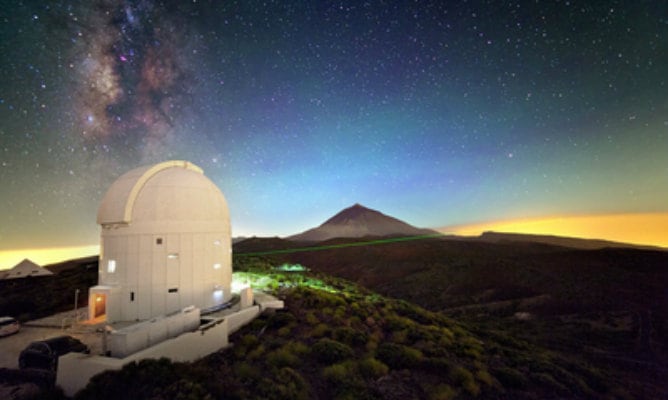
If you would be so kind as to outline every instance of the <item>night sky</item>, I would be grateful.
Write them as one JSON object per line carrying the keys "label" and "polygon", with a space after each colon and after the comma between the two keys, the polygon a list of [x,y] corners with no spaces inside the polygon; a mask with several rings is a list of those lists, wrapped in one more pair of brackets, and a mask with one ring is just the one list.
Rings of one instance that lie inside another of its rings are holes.
{"label": "night sky", "polygon": [[668,206],[668,3],[661,1],[468,1],[264,2],[252,1],[0,1],[0,250],[96,244],[99,233],[95,220],[98,203],[112,181],[130,168],[171,159],[194,161],[221,189],[229,202],[234,236],[293,234],[319,224],[341,209],[357,202],[424,228],[560,215],[636,214],[665,213]]}

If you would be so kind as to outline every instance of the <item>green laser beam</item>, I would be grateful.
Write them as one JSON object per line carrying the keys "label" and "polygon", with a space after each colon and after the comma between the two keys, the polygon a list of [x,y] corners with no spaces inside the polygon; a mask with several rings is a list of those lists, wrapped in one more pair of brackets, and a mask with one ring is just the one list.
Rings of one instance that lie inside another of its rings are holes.
{"label": "green laser beam", "polygon": [[431,234],[382,239],[362,242],[348,243],[328,245],[296,248],[276,250],[256,252],[238,253],[234,253],[235,256],[258,256],[278,254],[284,254],[302,252],[319,251],[331,249],[351,247],[356,247],[401,242],[427,239],[431,238],[442,237],[443,235],[439,233],[435,234]]}

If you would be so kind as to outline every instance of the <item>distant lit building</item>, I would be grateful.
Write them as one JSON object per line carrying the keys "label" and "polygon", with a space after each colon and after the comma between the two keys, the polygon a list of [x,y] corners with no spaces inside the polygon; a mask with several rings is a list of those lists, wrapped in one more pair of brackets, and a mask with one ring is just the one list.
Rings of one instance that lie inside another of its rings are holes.
{"label": "distant lit building", "polygon": [[105,316],[108,322],[143,320],[182,309],[191,305],[201,308],[213,307],[229,300],[231,283],[231,245],[229,212],[224,196],[214,183],[205,176],[200,168],[186,161],[169,161],[129,171],[115,181],[105,195],[98,210],[97,221],[102,227],[98,285],[89,289],[89,317],[93,319]]}
{"label": "distant lit building", "polygon": [[0,280],[5,279],[13,279],[29,277],[52,276],[53,274],[52,272],[46,269],[41,267],[28,259],[25,259],[19,263],[9,270],[5,271],[0,271]]}

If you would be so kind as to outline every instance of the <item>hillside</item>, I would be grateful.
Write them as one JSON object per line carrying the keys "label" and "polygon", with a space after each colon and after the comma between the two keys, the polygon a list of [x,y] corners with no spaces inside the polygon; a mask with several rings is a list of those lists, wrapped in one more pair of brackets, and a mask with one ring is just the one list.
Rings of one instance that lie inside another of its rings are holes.
{"label": "hillside", "polygon": [[[666,252],[614,249],[587,251],[530,243],[486,243],[436,238],[410,241],[376,241],[377,245],[338,247],[260,257],[241,254],[235,247],[234,273],[253,283],[253,287],[270,291],[285,300],[286,310],[264,316],[231,337],[233,347],[190,364],[148,360],[96,376],[77,399],[150,398],[315,399],[345,398],[366,399],[529,399],[578,398],[599,399],[666,398],[666,297]],[[62,284],[81,284],[96,271],[86,260],[76,260],[58,273]],[[271,247],[276,250],[305,245],[284,240],[253,238],[237,244],[247,250]],[[313,272],[278,272],[273,268],[286,261],[303,263]],[[47,390],[41,394],[54,399],[62,398],[62,393]],[[332,246],[351,243],[338,238],[322,243]],[[34,284],[26,293],[36,295]],[[348,276],[347,281],[331,275]]]}
{"label": "hillside", "polygon": [[[265,271],[248,274],[254,282],[270,279],[267,287],[277,287],[276,294],[285,300],[286,310],[265,315],[232,336],[233,348],[213,354],[192,364],[171,363],[166,360],[149,360],[127,366],[120,371],[104,373],[95,377],[76,399],[164,398],[299,399],[438,399],[462,398],[499,399],[600,398],[629,395],[623,386],[612,382],[599,370],[499,332],[488,332],[484,335],[475,334],[464,324],[403,301],[389,299],[342,280],[301,274],[278,274]],[[257,259],[237,268],[261,269],[265,263]]]}
{"label": "hillside", "polygon": [[[657,378],[668,374],[668,295],[665,290],[668,285],[668,252],[631,249],[580,250],[529,242],[505,242],[493,243],[442,238],[432,238],[411,242],[395,242],[376,245],[336,248],[270,255],[266,256],[274,263],[299,263],[315,271],[348,279],[384,295],[409,301],[469,324],[476,333],[501,332],[568,357],[579,359],[612,374],[621,374],[638,397],[658,398],[651,393],[665,392],[666,388]],[[242,241],[234,251],[249,251]],[[255,251],[261,247],[259,240],[252,244]],[[245,257],[237,253],[237,258],[241,261]]]}
{"label": "hillside", "polygon": [[300,242],[317,242],[335,238],[357,238],[371,236],[403,236],[433,234],[438,232],[427,229],[423,229],[417,228],[395,218],[386,215],[377,211],[365,207],[359,204],[356,204],[341,211],[317,227],[287,238],[288,240]]}

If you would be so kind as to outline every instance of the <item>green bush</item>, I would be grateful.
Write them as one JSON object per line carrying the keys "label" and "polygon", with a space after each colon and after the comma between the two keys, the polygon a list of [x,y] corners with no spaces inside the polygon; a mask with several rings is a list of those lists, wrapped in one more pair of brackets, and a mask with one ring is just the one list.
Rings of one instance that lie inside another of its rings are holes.
{"label": "green bush", "polygon": [[296,370],[286,367],[280,369],[277,374],[273,376],[273,380],[268,379],[263,379],[260,384],[255,386],[254,393],[257,393],[257,398],[268,400],[306,400],[311,398],[309,393],[310,388],[306,380]]}
{"label": "green bush", "polygon": [[290,335],[292,328],[289,324],[288,326],[284,326],[279,329],[278,328],[277,334],[278,336],[283,337]]}
{"label": "green bush", "polygon": [[334,364],[324,368],[322,373],[324,378],[331,383],[337,385],[345,385],[356,378],[356,370],[353,363],[350,361]]}
{"label": "green bush", "polygon": [[312,353],[317,360],[323,363],[330,364],[342,361],[352,357],[354,354],[352,348],[340,342],[326,338],[321,339],[312,346]]}
{"label": "green bush", "polygon": [[310,351],[309,347],[304,344],[305,343],[299,342],[288,342],[284,347],[284,348],[289,349],[292,353],[300,355],[304,355],[309,353]]}
{"label": "green bush", "polygon": [[341,305],[345,306],[346,304],[345,300],[339,295],[326,292],[318,290],[308,289],[304,291],[303,299],[306,305],[310,308],[322,308],[327,306],[332,307],[341,306]]}
{"label": "green bush", "polygon": [[457,367],[452,368],[449,374],[450,379],[464,388],[464,390],[473,396],[477,396],[480,392],[480,388],[476,383],[472,373],[464,367],[460,366],[455,366]]}
{"label": "green bush", "polygon": [[494,370],[493,374],[496,378],[504,387],[514,389],[520,389],[526,386],[528,381],[526,377],[520,372],[514,369],[506,367],[502,367]]}
{"label": "green bush", "polygon": [[450,386],[446,384],[440,384],[429,391],[429,400],[449,400],[454,399],[457,393],[455,389]]}
{"label": "green bush", "polygon": [[272,316],[267,322],[268,327],[276,329],[283,327],[296,322],[296,318],[292,313],[288,312],[278,312]]}
{"label": "green bush", "polygon": [[309,311],[306,315],[305,317],[306,321],[309,325],[314,326],[318,325],[320,322],[320,321],[317,317],[313,311]]}
{"label": "green bush", "polygon": [[409,347],[394,343],[383,343],[378,346],[376,353],[377,358],[393,369],[402,369],[415,367],[423,358],[423,354],[418,350]]}
{"label": "green bush", "polygon": [[272,366],[277,368],[288,367],[294,367],[300,365],[300,360],[287,346],[270,352],[267,356],[267,363]]}
{"label": "green bush", "polygon": [[368,339],[368,335],[364,332],[348,327],[340,327],[333,330],[332,335],[333,339],[337,340],[350,346],[360,346],[365,345]]}
{"label": "green bush", "polygon": [[240,345],[245,347],[246,348],[252,348],[256,346],[259,342],[258,337],[253,334],[247,334],[243,336],[242,336],[239,342]]}
{"label": "green bush", "polygon": [[391,340],[396,343],[407,343],[408,341],[408,334],[407,330],[403,329],[405,330],[397,330],[392,332],[391,335]]}
{"label": "green bush", "polygon": [[311,336],[315,338],[318,338],[326,335],[330,332],[330,328],[327,324],[323,323],[320,323],[311,330]]}
{"label": "green bush", "polygon": [[344,362],[331,365],[323,369],[322,374],[323,377],[330,387],[327,390],[329,398],[340,400],[348,399],[352,400],[378,398],[376,396],[372,396],[366,383],[362,380],[356,364],[352,359]]}
{"label": "green bush", "polygon": [[365,378],[372,379],[376,379],[385,375],[389,372],[388,366],[373,357],[369,357],[362,360],[358,363],[358,368],[360,372]]}
{"label": "green bush", "polygon": [[389,331],[394,332],[402,330],[406,330],[415,327],[415,322],[407,318],[396,315],[388,315],[385,320],[385,329]]}
{"label": "green bush", "polygon": [[249,360],[253,360],[257,359],[263,355],[265,351],[265,348],[263,344],[261,344],[258,346],[249,353],[247,357]]}
{"label": "green bush", "polygon": [[483,369],[481,369],[476,372],[475,376],[477,380],[483,383],[488,386],[494,386],[494,379],[491,374],[487,371]]}
{"label": "green bush", "polygon": [[235,364],[233,368],[234,372],[239,379],[243,381],[259,379],[261,377],[260,370],[247,362],[243,361],[240,361]]}

